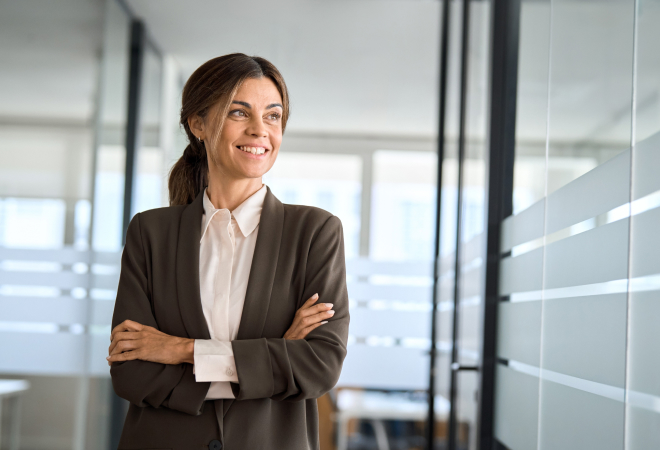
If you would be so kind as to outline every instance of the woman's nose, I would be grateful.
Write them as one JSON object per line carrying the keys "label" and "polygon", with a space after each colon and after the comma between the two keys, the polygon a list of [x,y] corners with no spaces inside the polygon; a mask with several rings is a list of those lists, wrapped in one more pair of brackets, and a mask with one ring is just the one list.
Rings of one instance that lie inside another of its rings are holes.
{"label": "woman's nose", "polygon": [[265,125],[260,117],[255,117],[251,120],[246,132],[255,137],[267,137],[267,131]]}

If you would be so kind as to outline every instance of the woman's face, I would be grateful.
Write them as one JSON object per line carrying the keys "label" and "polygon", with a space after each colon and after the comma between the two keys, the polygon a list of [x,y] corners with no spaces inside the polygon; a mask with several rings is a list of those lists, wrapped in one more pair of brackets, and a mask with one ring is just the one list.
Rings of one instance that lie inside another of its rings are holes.
{"label": "woman's face", "polygon": [[203,138],[209,151],[209,146],[213,147],[209,155],[209,167],[212,172],[214,167],[220,171],[222,176],[238,179],[251,178],[260,178],[271,169],[277,157],[282,138],[282,98],[274,82],[266,77],[255,79],[247,79],[239,88],[231,104],[219,138],[213,145],[213,135],[207,131]]}

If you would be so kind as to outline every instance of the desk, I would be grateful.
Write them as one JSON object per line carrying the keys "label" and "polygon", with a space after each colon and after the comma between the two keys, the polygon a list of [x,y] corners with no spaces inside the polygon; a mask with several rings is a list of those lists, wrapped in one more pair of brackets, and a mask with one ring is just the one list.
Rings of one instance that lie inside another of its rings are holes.
{"label": "desk", "polygon": [[[367,420],[372,424],[379,450],[389,450],[389,444],[383,421],[388,420],[415,421],[423,421],[427,419],[428,413],[428,404],[426,400],[422,401],[412,400],[405,394],[376,392],[352,390],[339,390],[337,394],[337,410],[336,414],[337,426],[337,450],[346,450],[348,446],[348,420],[353,419]],[[435,410],[436,420],[446,420],[449,412],[449,403],[444,397],[436,396],[435,403]]]}
{"label": "desk", "polygon": [[9,406],[11,421],[11,428],[9,432],[9,450],[19,450],[20,428],[20,417],[21,397],[22,393],[29,389],[29,382],[24,380],[0,380],[0,446],[4,432],[2,429],[2,411],[3,407]]}

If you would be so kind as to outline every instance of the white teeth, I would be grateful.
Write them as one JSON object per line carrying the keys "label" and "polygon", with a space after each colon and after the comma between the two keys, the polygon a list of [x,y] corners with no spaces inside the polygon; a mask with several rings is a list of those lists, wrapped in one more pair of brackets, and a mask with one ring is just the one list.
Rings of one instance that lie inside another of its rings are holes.
{"label": "white teeth", "polygon": [[257,155],[260,155],[265,153],[265,149],[260,147],[253,147],[242,146],[238,147],[243,151]]}

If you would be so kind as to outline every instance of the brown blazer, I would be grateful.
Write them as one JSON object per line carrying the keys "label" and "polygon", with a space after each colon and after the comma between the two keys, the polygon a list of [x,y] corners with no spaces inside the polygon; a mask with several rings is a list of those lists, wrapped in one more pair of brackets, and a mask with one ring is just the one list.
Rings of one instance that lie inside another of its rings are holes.
{"label": "brown blazer", "polygon": [[[295,449],[319,449],[317,399],[337,383],[346,353],[349,318],[342,228],[340,220],[326,211],[313,207],[282,204],[268,189],[263,207],[238,336],[232,343],[239,383],[231,385],[236,399],[204,401],[210,382],[195,382],[192,364],[166,365],[138,360],[112,364],[111,373],[115,393],[131,402],[118,449],[224,450]],[[210,339],[200,300],[199,273],[200,231],[203,208],[201,192],[191,204],[150,210],[138,214],[131,220],[122,257],[120,278],[112,323],[113,327],[127,319],[154,327],[170,335],[198,339]],[[292,322],[296,310],[316,292],[321,302],[334,304],[335,315],[327,323],[314,330],[304,340],[286,340],[282,337]]]}

